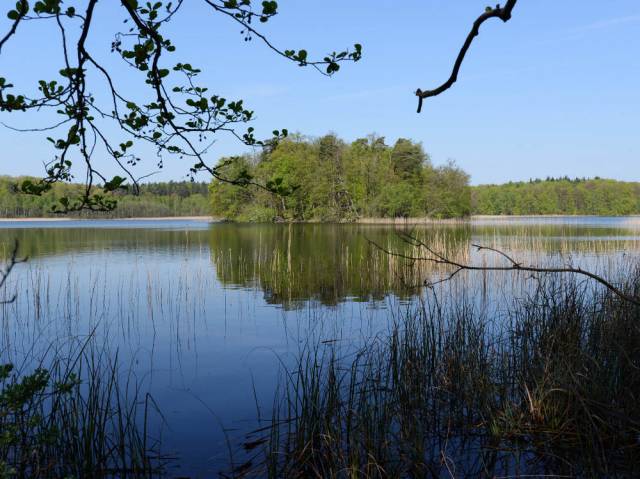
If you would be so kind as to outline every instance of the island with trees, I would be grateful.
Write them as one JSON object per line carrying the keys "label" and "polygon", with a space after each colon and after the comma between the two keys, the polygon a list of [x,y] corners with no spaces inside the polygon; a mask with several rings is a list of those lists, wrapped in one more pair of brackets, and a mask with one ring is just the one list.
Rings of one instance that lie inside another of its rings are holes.
{"label": "island with trees", "polygon": [[242,188],[214,178],[209,192],[213,216],[242,221],[270,221],[274,219],[292,221],[353,221],[364,218],[426,217],[441,218],[465,217],[470,214],[469,176],[452,162],[442,166],[434,166],[420,144],[407,139],[399,139],[391,146],[387,145],[384,138],[373,135],[355,141],[349,144],[330,134],[314,140],[293,136],[279,143],[277,147],[256,157],[244,156],[223,159],[218,169],[229,177],[252,177],[269,188],[250,186]]}

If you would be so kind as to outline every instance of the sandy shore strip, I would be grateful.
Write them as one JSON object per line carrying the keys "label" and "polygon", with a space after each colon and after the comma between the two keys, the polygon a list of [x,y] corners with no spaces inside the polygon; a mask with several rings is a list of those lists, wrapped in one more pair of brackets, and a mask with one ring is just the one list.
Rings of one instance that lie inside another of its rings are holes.
{"label": "sandy shore strip", "polygon": [[54,222],[77,221],[176,221],[183,220],[192,221],[215,222],[220,220],[210,216],[179,216],[177,217],[142,217],[120,218],[85,218],[63,217],[59,217],[15,218],[0,218],[0,223],[5,222]]}

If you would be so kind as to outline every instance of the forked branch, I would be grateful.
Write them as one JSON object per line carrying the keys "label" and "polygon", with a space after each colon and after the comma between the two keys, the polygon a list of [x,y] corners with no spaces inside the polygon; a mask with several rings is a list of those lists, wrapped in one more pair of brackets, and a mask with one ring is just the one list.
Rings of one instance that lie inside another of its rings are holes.
{"label": "forked branch", "polygon": [[478,36],[481,25],[486,21],[492,18],[498,18],[505,22],[510,20],[513,10],[518,0],[508,0],[503,8],[498,4],[495,8],[487,7],[484,13],[475,20],[471,29],[466,38],[464,43],[457,56],[450,77],[442,84],[435,89],[425,90],[418,89],[415,93],[418,98],[418,105],[417,112],[420,113],[424,99],[438,95],[449,89],[457,80],[458,74],[465,57],[475,37]]}
{"label": "forked branch", "polygon": [[418,238],[406,233],[399,232],[398,235],[405,241],[425,253],[418,256],[409,255],[399,252],[390,250],[369,239],[366,240],[378,249],[389,255],[413,261],[419,261],[430,262],[434,264],[453,267],[453,271],[446,277],[434,282],[425,280],[423,284],[428,287],[451,280],[459,273],[463,271],[506,271],[525,272],[545,274],[575,274],[585,276],[599,283],[620,298],[635,305],[640,306],[640,298],[629,295],[606,279],[590,271],[577,267],[543,267],[531,265],[524,265],[505,253],[497,249],[477,244],[471,244],[478,251],[490,251],[506,259],[509,263],[504,266],[485,266],[462,263],[454,260],[439,252]]}

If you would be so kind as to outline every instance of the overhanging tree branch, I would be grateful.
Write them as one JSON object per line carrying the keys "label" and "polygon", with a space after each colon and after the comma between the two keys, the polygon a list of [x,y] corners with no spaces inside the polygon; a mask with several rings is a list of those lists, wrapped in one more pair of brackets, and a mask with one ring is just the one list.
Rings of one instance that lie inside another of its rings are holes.
{"label": "overhanging tree branch", "polygon": [[26,13],[28,9],[28,5],[27,0],[19,0],[16,4],[16,9],[9,12],[8,17],[13,20],[13,22],[9,30],[0,40],[0,53],[4,45],[9,39],[12,36],[16,33],[17,28],[19,24],[22,20]]}
{"label": "overhanging tree branch", "polygon": [[451,88],[453,84],[457,81],[458,74],[467,53],[475,37],[478,36],[481,25],[486,21],[492,18],[498,18],[505,22],[511,19],[513,9],[518,0],[508,0],[503,8],[498,4],[495,8],[487,7],[486,11],[475,20],[471,29],[465,40],[465,41],[456,58],[453,69],[449,78],[442,84],[435,89],[425,90],[417,89],[415,93],[418,98],[418,105],[417,112],[420,113],[422,108],[423,100],[430,97],[436,96]]}
{"label": "overhanging tree branch", "polygon": [[[110,50],[130,66],[148,88],[137,94],[118,85],[118,79],[89,41],[98,21],[108,22],[112,20],[96,7],[103,3],[96,0],[80,0],[71,5],[61,0],[37,1],[31,7],[26,0],[14,0],[6,16],[11,20],[6,31],[0,32],[0,49],[3,54],[10,39],[14,39],[25,22],[55,22],[61,36],[60,48],[64,67],[57,72],[61,77],[38,79],[36,92],[28,92],[23,85],[16,87],[8,78],[0,77],[0,115],[18,112],[39,112],[45,107],[64,118],[29,131],[51,131],[52,136],[47,138],[54,147],[54,158],[45,163],[46,175],[38,180],[26,179],[18,186],[21,193],[41,195],[49,191],[54,183],[72,181],[77,170],[75,157],[83,161],[86,171],[85,188],[82,194],[60,198],[53,211],[62,214],[78,210],[109,211],[116,207],[115,189],[131,186],[136,193],[138,184],[133,168],[142,160],[135,152],[140,143],[156,147],[157,167],[162,168],[164,155],[172,155],[194,163],[188,169],[190,177],[203,170],[219,181],[242,186],[257,186],[277,194],[269,186],[255,181],[244,170],[236,177],[224,176],[225,163],[209,166],[209,151],[217,134],[228,134],[247,146],[271,148],[288,133],[286,129],[273,130],[270,138],[257,140],[253,127],[239,129],[254,119],[254,112],[245,106],[242,99],[231,101],[210,92],[208,87],[198,84],[196,78],[201,70],[184,61],[176,62],[171,60],[176,48],[166,33],[166,26],[183,6],[184,0],[144,2],[137,0],[120,0],[108,3],[119,5],[127,26],[124,31],[116,30]],[[279,49],[256,27],[278,14],[278,4],[274,1],[242,0],[199,0],[208,9],[241,25],[245,40],[257,37],[279,55],[301,66],[311,66],[329,77],[339,70],[342,63],[359,61],[363,52],[357,43],[350,49],[329,53],[321,59],[311,59],[305,49]],[[111,160],[128,178],[116,175],[110,180],[102,172],[94,157],[96,149]],[[116,139],[104,128],[106,122],[114,122],[125,137]],[[95,72],[104,82],[99,87],[104,94],[95,94]]]}

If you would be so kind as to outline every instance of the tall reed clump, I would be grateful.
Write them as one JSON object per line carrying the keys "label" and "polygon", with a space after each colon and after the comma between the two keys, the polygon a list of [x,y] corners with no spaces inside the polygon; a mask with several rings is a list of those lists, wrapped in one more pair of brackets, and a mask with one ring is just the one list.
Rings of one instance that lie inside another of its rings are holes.
{"label": "tall reed clump", "polygon": [[121,478],[156,477],[161,473],[164,460],[157,453],[158,443],[151,440],[146,428],[148,415],[157,411],[150,397],[139,397],[139,390],[130,377],[124,380],[120,376],[117,358],[113,361],[105,351],[98,351],[84,342],[75,352],[65,355],[58,353],[41,361],[48,367],[24,365],[19,372],[11,363],[0,366],[0,478],[99,478],[116,477]]}
{"label": "tall reed clump", "polygon": [[[422,304],[396,319],[389,332],[357,347],[319,340],[304,347],[294,368],[285,370],[270,424],[248,437],[245,449],[264,458],[236,471],[267,477],[369,478],[404,477],[512,477],[538,475],[557,475],[585,477],[636,477],[640,472],[640,308],[568,277],[543,278],[525,299],[514,300],[500,315],[478,305],[472,296],[439,297],[429,293]],[[627,291],[640,297],[640,272],[629,277]]]}

